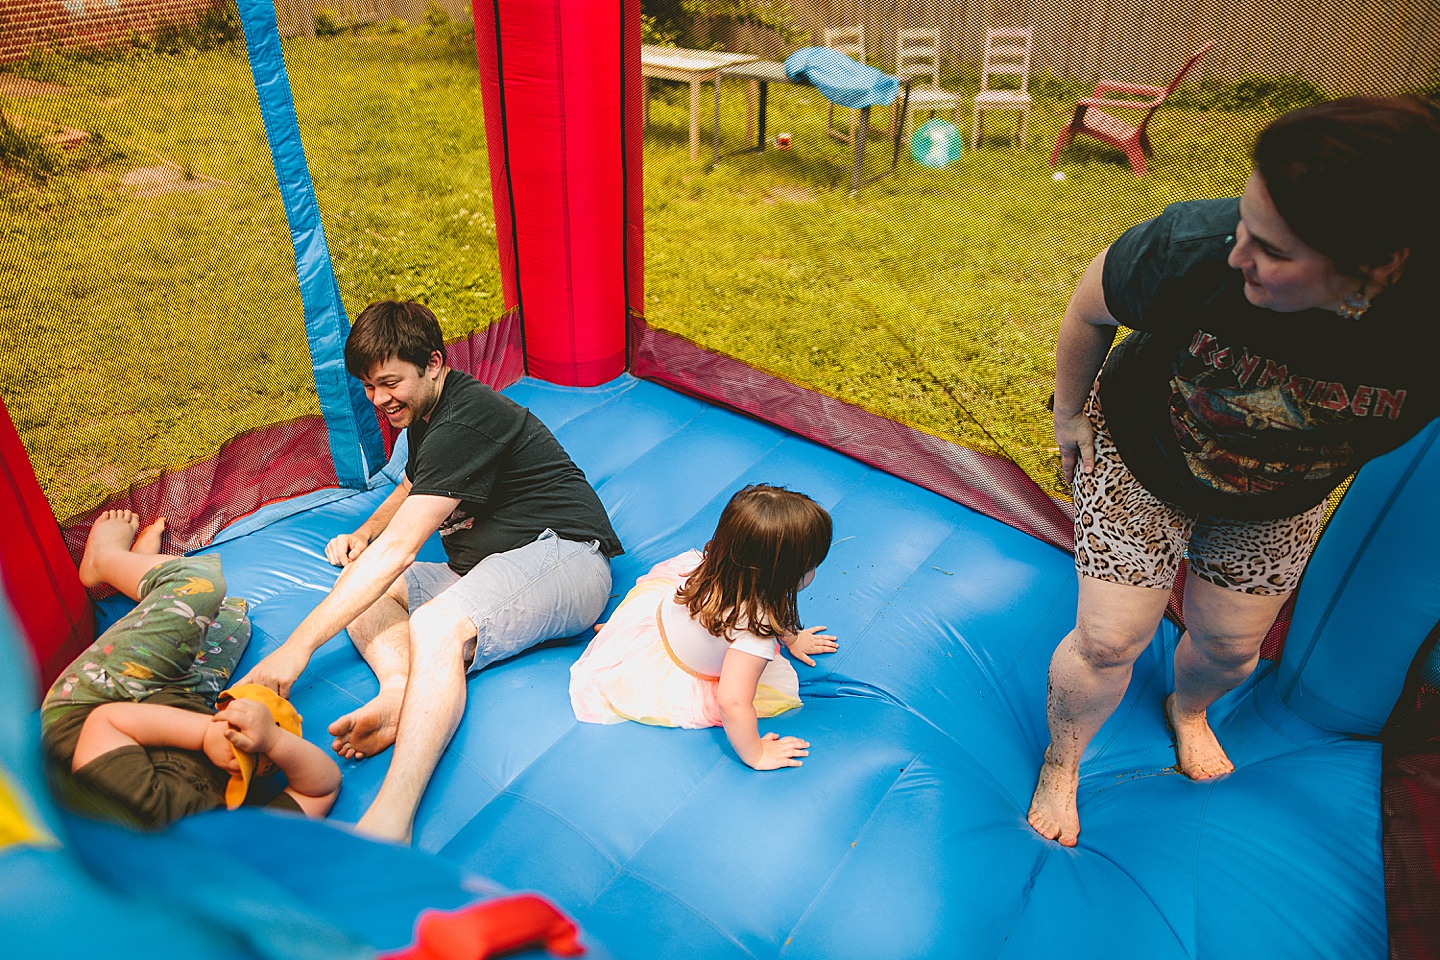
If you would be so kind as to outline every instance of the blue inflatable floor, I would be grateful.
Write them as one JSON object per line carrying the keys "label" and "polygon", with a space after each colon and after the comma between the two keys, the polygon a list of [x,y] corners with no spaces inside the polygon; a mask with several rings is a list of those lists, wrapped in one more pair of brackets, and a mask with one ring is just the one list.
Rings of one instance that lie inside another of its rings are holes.
{"label": "blue inflatable floor", "polygon": [[[721,732],[577,724],[567,701],[568,670],[586,638],[549,643],[470,678],[467,711],[423,801],[415,843],[503,886],[547,894],[619,958],[1007,958],[1382,957],[1386,949],[1379,811],[1380,744],[1328,735],[1295,717],[1278,698],[1269,664],[1211,713],[1238,771],[1204,785],[1179,776],[1161,714],[1175,630],[1167,625],[1137,664],[1129,692],[1086,756],[1080,793],[1081,846],[1067,850],[1032,833],[1024,818],[1046,737],[1044,709],[1048,656],[1073,623],[1076,580],[1067,554],[917,487],[762,423],[627,377],[596,389],[576,390],[525,380],[506,391],[551,427],[597,488],[628,551],[614,563],[617,598],[652,564],[705,542],[727,497],[746,482],[782,483],[817,498],[835,517],[835,546],[801,602],[802,618],[840,636],[839,651],[800,671],[804,708],[761,725],[813,742],[803,768],[756,774],[735,759]],[[327,539],[355,528],[389,492],[384,487],[311,509],[220,545],[231,590],[250,599],[256,634],[242,669],[279,644],[331,586],[337,573],[321,555]],[[342,635],[319,652],[293,694],[311,740],[328,745],[325,725],[377,692],[374,678]],[[333,817],[353,823],[377,793],[388,755],[342,765],[346,779]],[[421,558],[442,557],[433,542]]]}

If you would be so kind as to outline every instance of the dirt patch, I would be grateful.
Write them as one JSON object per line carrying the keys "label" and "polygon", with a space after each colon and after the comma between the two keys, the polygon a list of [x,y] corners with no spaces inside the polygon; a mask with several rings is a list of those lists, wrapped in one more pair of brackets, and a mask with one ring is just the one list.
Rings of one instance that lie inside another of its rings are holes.
{"label": "dirt patch", "polygon": [[217,185],[214,180],[193,175],[187,176],[183,169],[167,165],[133,169],[121,177],[121,182],[135,197],[146,198],[176,192],[202,192],[213,188]]}
{"label": "dirt patch", "polygon": [[773,201],[789,203],[810,203],[816,200],[816,192],[808,187],[786,185],[775,185],[766,190]]}
{"label": "dirt patch", "polygon": [[0,96],[15,98],[28,98],[60,96],[70,92],[71,88],[58,84],[37,81],[8,74],[0,74]]}

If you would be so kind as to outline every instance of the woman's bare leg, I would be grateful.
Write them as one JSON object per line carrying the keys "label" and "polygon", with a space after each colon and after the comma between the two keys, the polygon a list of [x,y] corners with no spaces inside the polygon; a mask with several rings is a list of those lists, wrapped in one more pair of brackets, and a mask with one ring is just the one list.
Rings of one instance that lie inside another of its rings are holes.
{"label": "woman's bare leg", "polygon": [[1262,642],[1289,594],[1270,596],[1246,594],[1215,585],[1192,575],[1186,581],[1184,616],[1187,628],[1175,650],[1175,691],[1164,706],[1176,737],[1177,768],[1193,779],[1206,779],[1232,772],[1234,767],[1208,724],[1206,709],[1220,697],[1248,678],[1255,668]]}
{"label": "woman's bare leg", "polygon": [[1027,819],[1039,834],[1069,847],[1077,844],[1079,829],[1077,799],[1079,762],[1085,748],[1122,700],[1131,678],[1133,662],[1152,640],[1168,601],[1169,590],[1121,585],[1081,576],[1076,627],[1058,645],[1050,664],[1047,715],[1050,738]]}

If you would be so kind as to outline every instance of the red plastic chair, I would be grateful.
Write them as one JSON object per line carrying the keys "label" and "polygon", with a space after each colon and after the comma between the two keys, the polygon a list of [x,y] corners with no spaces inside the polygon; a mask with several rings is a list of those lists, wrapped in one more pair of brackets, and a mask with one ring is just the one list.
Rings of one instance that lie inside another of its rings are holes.
{"label": "red plastic chair", "polygon": [[[1105,82],[1098,83],[1091,97],[1078,101],[1072,119],[1061,132],[1050,158],[1050,167],[1055,166],[1062,151],[1079,134],[1087,135],[1122,150],[1126,155],[1136,176],[1143,176],[1147,172],[1145,159],[1153,153],[1146,130],[1152,116],[1195,65],[1216,43],[1211,40],[1194,53],[1167,87]],[[1137,127],[1108,113],[1103,108],[1142,109],[1146,111]],[[1111,93],[1152,98],[1148,100],[1109,100],[1106,95]]]}

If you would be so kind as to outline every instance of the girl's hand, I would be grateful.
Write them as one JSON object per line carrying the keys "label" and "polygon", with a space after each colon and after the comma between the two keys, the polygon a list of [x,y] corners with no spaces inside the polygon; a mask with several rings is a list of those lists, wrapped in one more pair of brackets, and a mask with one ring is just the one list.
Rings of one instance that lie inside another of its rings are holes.
{"label": "girl's hand", "polygon": [[1083,412],[1075,415],[1065,416],[1058,413],[1054,416],[1055,435],[1062,462],[1062,466],[1067,482],[1072,483],[1077,466],[1085,473],[1093,472],[1094,465],[1094,426]]}
{"label": "girl's hand", "polygon": [[761,752],[760,756],[752,766],[756,770],[771,770],[786,767],[798,767],[802,765],[802,761],[796,758],[808,756],[809,742],[792,736],[780,737],[776,732],[770,732],[760,738]]}
{"label": "girl's hand", "polygon": [[822,635],[818,632],[827,628],[823,625],[818,625],[801,631],[796,634],[785,635],[781,639],[794,657],[812,668],[816,665],[811,655],[833,653],[838,649],[837,638],[833,635]]}

